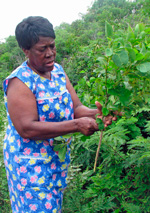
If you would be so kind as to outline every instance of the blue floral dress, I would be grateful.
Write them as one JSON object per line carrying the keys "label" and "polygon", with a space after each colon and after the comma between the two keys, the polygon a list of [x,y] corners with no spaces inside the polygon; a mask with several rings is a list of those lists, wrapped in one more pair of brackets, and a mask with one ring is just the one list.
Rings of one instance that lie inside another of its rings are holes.
{"label": "blue floral dress", "polygon": [[16,77],[22,81],[32,92],[36,98],[38,115],[39,115],[39,122],[59,122],[67,120],[71,120],[74,118],[73,105],[70,94],[66,88],[66,80],[64,72],[61,66],[55,63],[54,69],[51,72],[51,81],[40,76],[29,68],[26,61],[20,66],[3,82],[5,105],[6,105],[8,120],[8,126],[4,141],[4,159],[8,182],[11,204],[13,213],[27,213],[31,212],[46,213],[57,213],[61,212],[62,199],[64,190],[67,185],[67,171],[70,161],[70,154],[69,143],[64,161],[58,158],[58,153],[53,150],[53,145],[54,139],[52,138],[45,140],[37,140],[25,139],[20,136],[16,130],[9,116],[7,105],[7,88],[10,79]]}

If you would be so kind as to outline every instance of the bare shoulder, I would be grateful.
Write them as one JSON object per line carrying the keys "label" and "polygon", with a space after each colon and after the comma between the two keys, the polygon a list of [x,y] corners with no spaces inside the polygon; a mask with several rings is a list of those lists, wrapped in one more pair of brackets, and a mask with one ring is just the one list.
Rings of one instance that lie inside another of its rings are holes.
{"label": "bare shoulder", "polygon": [[[17,78],[16,77],[10,80],[8,85],[7,94],[8,108],[12,108],[11,106],[15,105],[15,108],[17,108],[17,106],[21,105],[26,105],[32,103],[32,104],[34,103],[35,105],[35,97],[31,90],[27,87],[27,85]],[[17,102],[17,105],[16,104]]]}
{"label": "bare shoulder", "polygon": [[34,95],[30,89],[20,80],[17,78],[13,78],[9,83],[8,85],[7,96],[8,111],[11,119],[16,129],[20,134],[21,135],[24,130],[24,126],[29,126],[30,122],[34,120],[38,120],[37,108],[36,104],[36,100]]}
{"label": "bare shoulder", "polygon": [[15,95],[16,94],[22,93],[22,92],[26,93],[30,92],[29,93],[31,92],[32,93],[28,87],[19,79],[16,77],[14,78],[9,80],[9,82],[7,92],[7,96],[9,96],[11,94]]}

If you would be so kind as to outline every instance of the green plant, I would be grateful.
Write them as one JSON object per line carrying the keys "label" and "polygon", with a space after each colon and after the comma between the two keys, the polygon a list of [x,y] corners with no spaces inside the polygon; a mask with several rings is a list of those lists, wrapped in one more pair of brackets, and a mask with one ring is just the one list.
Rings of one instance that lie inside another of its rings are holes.
{"label": "green plant", "polygon": [[0,137],[0,172],[1,170],[0,175],[0,212],[4,213],[5,212],[11,212],[10,198],[9,197],[8,186],[6,177],[6,173],[4,164],[3,155],[3,142],[5,131],[5,127],[7,122],[6,121],[6,114],[3,101],[1,101],[0,104],[0,126],[1,130]]}
{"label": "green plant", "polygon": [[[97,52],[97,61],[95,67],[93,76],[88,77],[86,74],[79,82],[76,88],[81,99],[84,103],[93,107],[96,100],[100,101],[103,106],[103,112],[104,118],[109,113],[116,110],[124,112],[123,116],[117,121],[103,131],[104,127],[102,122],[98,119],[100,129],[103,133],[103,143],[101,145],[100,155],[97,159],[97,168],[96,172],[91,174],[84,185],[77,186],[84,191],[82,200],[87,200],[84,204],[81,200],[80,209],[86,209],[87,212],[127,212],[149,212],[149,204],[150,200],[149,191],[149,185],[150,181],[148,173],[149,167],[149,124],[149,105],[150,101],[149,96],[149,77],[150,73],[149,66],[149,61],[150,57],[149,50],[149,37],[150,29],[143,24],[137,24],[133,29],[129,26],[127,30],[114,32],[112,27],[107,21],[106,30],[108,44],[102,48],[105,51],[99,57]],[[93,136],[85,137],[80,135],[76,136],[73,146],[73,162],[79,164],[82,162],[82,173],[87,169],[92,172],[92,164],[94,164],[94,152],[100,136],[97,132]]]}
{"label": "green plant", "polygon": [[124,114],[124,116],[131,116],[131,114],[135,112],[138,107],[145,106],[149,106],[149,99],[146,94],[149,89],[149,83],[150,67],[148,62],[150,57],[149,44],[149,39],[150,29],[145,27],[144,24],[137,24],[133,31],[129,25],[126,34],[121,34],[121,39],[116,38],[117,32],[116,35],[113,31],[113,27],[106,21],[105,26],[105,34],[108,41],[108,45],[105,49],[104,55],[97,58],[99,65],[95,72],[99,75],[96,77],[91,77],[90,81],[86,81],[87,86],[91,88],[91,95],[93,98],[93,92],[95,93],[96,99],[100,101],[103,107],[102,110],[103,115],[102,120],[97,117],[97,121],[99,125],[99,129],[101,130],[100,139],[95,160],[94,169],[95,172],[100,147],[104,128],[103,121],[107,115],[114,111],[120,112],[121,110]]}

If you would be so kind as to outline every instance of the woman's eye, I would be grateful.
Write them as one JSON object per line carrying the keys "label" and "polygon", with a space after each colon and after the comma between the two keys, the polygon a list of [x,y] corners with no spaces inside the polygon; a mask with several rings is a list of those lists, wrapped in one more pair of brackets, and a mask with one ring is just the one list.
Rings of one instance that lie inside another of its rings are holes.
{"label": "woman's eye", "polygon": [[55,47],[55,45],[53,45],[49,48],[54,49]]}
{"label": "woman's eye", "polygon": [[41,51],[39,52],[44,52],[45,50],[45,48],[43,48],[39,50]]}

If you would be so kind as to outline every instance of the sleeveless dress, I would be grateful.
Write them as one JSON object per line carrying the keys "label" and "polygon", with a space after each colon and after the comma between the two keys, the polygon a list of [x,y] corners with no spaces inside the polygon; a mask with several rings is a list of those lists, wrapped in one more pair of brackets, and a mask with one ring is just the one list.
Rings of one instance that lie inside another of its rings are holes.
{"label": "sleeveless dress", "polygon": [[55,63],[54,68],[51,72],[51,81],[40,76],[29,68],[26,61],[8,76],[3,83],[5,105],[7,110],[8,124],[4,141],[4,159],[8,182],[11,204],[13,213],[28,213],[32,212],[45,213],[60,213],[62,204],[63,192],[67,184],[67,171],[70,161],[70,152],[69,143],[67,146],[67,152],[64,160],[60,160],[57,152],[53,151],[54,145],[53,147],[54,137],[46,140],[37,140],[25,139],[20,136],[16,130],[9,116],[7,105],[7,90],[9,79],[16,77],[22,81],[32,92],[36,98],[38,115],[39,115],[39,122],[61,122],[66,120],[70,120],[74,119],[73,104],[70,94],[66,88],[66,81],[65,74],[61,66]]}

